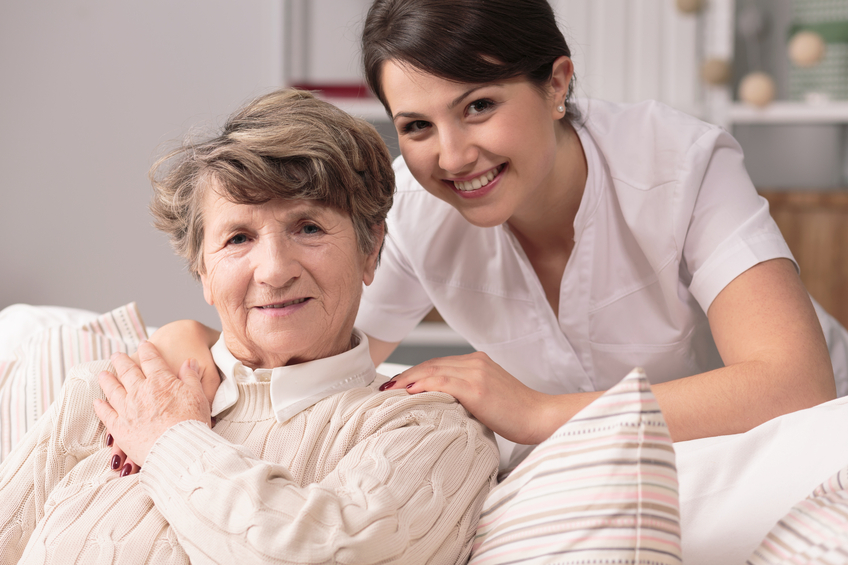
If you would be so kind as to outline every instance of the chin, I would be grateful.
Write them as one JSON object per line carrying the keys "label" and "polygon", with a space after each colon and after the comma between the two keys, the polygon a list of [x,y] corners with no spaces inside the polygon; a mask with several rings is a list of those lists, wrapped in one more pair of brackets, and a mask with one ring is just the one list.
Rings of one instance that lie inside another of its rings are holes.
{"label": "chin", "polygon": [[472,210],[464,210],[460,209],[460,213],[468,222],[477,227],[483,228],[487,228],[499,226],[505,223],[509,220],[509,216],[505,214],[492,213],[488,212]]}

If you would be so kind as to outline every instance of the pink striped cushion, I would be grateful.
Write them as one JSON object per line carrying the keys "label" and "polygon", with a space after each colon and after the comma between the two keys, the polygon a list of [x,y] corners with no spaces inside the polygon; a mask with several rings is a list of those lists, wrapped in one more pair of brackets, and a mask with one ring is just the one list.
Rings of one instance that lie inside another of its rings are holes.
{"label": "pink striped cushion", "polygon": [[135,303],[131,303],[104,314],[79,328],[62,325],[51,327],[32,336],[17,350],[15,359],[0,359],[0,462],[4,459],[12,449],[58,396],[66,375],[70,368],[79,363],[108,358],[115,352],[120,351],[129,353],[135,351],[139,342],[147,337],[144,325]]}
{"label": "pink striped cushion", "polygon": [[600,563],[665,565],[681,563],[678,496],[674,451],[664,419],[643,370],[635,369],[618,384],[580,412],[532,452],[488,497],[479,523],[470,563],[476,565],[524,563],[579,564]]}
{"label": "pink striped cushion", "polygon": [[791,511],[776,524],[747,561],[750,565],[801,564],[817,563],[831,565],[848,565],[848,468],[840,471],[814,490],[810,496],[793,507]]}

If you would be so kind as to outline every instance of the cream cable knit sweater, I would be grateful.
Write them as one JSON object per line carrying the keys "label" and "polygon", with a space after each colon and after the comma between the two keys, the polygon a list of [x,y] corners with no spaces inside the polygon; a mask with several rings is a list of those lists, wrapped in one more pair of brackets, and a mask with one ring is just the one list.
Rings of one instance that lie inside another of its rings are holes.
{"label": "cream cable knit sweater", "polygon": [[495,482],[498,457],[492,434],[448,395],[433,393],[410,396],[403,392],[376,392],[377,383],[331,396],[282,424],[274,418],[267,383],[239,384],[239,402],[220,416],[213,431],[197,421],[184,422],[169,429],[155,444],[140,474],[122,478],[107,468],[110,449],[105,446],[105,430],[92,411],[92,399],[102,396],[96,375],[112,366],[103,360],[78,366],[69,375],[61,398],[0,467],[0,563],[160,564],[337,563],[464,563],[468,556],[482,502]]}

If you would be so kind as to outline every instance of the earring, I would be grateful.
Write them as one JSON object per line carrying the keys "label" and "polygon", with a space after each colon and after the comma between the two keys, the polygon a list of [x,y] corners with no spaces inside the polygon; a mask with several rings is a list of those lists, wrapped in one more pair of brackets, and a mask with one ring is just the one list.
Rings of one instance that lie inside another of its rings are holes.
{"label": "earring", "polygon": [[557,111],[561,113],[565,111],[564,107],[561,105],[560,104],[557,108]]}

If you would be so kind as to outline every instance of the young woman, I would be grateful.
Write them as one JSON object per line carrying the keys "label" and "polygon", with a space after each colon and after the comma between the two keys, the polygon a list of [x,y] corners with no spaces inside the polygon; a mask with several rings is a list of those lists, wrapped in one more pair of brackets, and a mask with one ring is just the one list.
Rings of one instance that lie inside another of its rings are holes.
{"label": "young woman", "polygon": [[[637,365],[646,369],[674,440],[742,432],[778,415],[834,398],[834,374],[820,323],[787,246],[748,177],[739,145],[724,131],[654,102],[626,105],[572,100],[573,68],[569,49],[546,0],[375,0],[368,13],[362,43],[366,78],[396,125],[402,157],[396,162],[397,194],[388,222],[388,237],[375,281],[366,291],[356,325],[368,335],[375,364],[383,361],[432,307],[479,352],[427,361],[386,382],[384,388],[406,388],[410,394],[436,390],[449,393],[504,439],[523,444],[537,444]],[[215,333],[184,321],[164,328],[153,340],[165,344],[175,364],[216,339]],[[502,464],[506,465],[511,451],[502,443]]]}

